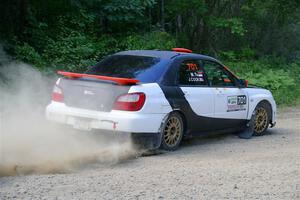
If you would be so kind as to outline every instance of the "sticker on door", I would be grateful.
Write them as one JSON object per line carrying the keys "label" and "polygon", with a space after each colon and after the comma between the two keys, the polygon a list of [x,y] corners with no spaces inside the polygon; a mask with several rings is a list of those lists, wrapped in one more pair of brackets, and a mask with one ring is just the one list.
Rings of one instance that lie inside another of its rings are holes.
{"label": "sticker on door", "polygon": [[239,95],[237,96],[228,96],[227,101],[227,112],[239,111],[243,111],[246,110],[247,99],[246,95]]}

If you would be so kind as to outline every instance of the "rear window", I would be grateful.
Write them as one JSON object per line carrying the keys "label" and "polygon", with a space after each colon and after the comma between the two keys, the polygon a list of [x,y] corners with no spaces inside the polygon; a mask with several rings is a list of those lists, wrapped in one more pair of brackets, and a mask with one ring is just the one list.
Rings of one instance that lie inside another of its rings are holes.
{"label": "rear window", "polygon": [[149,83],[158,81],[165,68],[164,66],[159,64],[160,59],[155,57],[141,56],[129,55],[112,55],[96,64],[96,65],[86,72],[88,74],[92,74],[106,76],[125,78],[130,78],[137,79],[143,82]]}

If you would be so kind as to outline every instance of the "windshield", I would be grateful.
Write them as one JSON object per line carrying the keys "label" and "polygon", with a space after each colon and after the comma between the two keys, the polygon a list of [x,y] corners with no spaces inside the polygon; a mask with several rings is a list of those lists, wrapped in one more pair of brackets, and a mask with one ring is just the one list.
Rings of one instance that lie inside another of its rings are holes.
{"label": "windshield", "polygon": [[96,64],[96,65],[86,72],[88,74],[116,77],[125,78],[129,78],[138,79],[139,81],[149,83],[158,81],[158,80],[164,71],[165,66],[160,64],[160,59],[155,57],[141,56],[131,55],[112,55]]}

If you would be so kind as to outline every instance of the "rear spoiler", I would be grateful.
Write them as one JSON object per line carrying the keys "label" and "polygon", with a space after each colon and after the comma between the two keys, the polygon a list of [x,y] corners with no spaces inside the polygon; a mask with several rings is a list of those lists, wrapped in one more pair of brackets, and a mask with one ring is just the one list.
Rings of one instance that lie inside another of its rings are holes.
{"label": "rear spoiler", "polygon": [[58,71],[57,70],[57,74],[59,74],[69,78],[74,78],[72,79],[79,78],[93,78],[103,80],[112,81],[120,85],[134,85],[141,81],[138,81],[140,80],[125,78],[111,77],[107,76],[103,76],[88,74],[83,74],[70,72]]}

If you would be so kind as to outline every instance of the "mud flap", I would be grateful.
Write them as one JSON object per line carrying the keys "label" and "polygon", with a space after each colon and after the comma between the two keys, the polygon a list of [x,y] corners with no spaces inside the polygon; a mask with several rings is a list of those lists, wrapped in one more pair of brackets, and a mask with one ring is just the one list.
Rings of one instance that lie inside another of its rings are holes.
{"label": "mud flap", "polygon": [[161,139],[161,134],[159,133],[132,133],[131,136],[133,142],[136,148],[141,149],[148,150],[152,150],[157,149],[160,147]]}
{"label": "mud flap", "polygon": [[250,139],[253,135],[254,131],[255,117],[255,113],[254,111],[250,120],[247,125],[246,129],[239,133],[238,134],[239,137],[243,139]]}
{"label": "mud flap", "polygon": [[151,151],[155,151],[155,152],[160,148],[162,141],[163,133],[165,122],[168,118],[169,114],[167,114],[163,119],[161,123],[161,125],[158,131],[158,133],[131,133],[131,136],[134,144],[137,148],[146,150]]}

